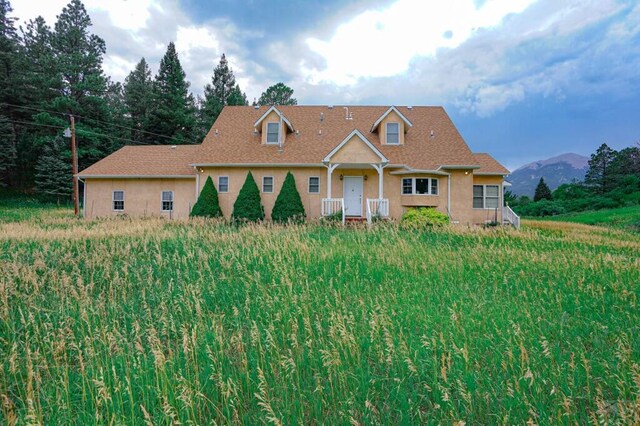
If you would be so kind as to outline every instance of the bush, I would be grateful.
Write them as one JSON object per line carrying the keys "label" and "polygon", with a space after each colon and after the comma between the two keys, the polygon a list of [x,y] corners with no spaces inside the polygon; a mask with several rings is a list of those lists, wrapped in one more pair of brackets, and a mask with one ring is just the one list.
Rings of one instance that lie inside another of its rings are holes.
{"label": "bush", "polygon": [[306,216],[304,207],[300,197],[300,195],[296,187],[294,176],[289,172],[288,172],[276,201],[271,215],[272,221],[281,223],[296,222],[298,223],[303,222]]}
{"label": "bush", "polygon": [[322,221],[326,222],[327,223],[341,223],[342,221],[342,213],[343,215],[342,209],[331,214],[322,217]]}
{"label": "bush", "polygon": [[204,186],[190,214],[191,217],[202,217],[215,218],[223,216],[219,203],[218,194],[216,189],[210,176],[209,176],[206,181]]}
{"label": "bush", "polygon": [[543,199],[537,202],[533,202],[525,205],[519,206],[516,211],[517,214],[524,216],[535,216],[539,217],[546,216],[552,216],[565,213],[567,211],[561,203]]}
{"label": "bush", "polygon": [[404,213],[401,219],[401,223],[402,225],[414,228],[437,227],[443,226],[449,223],[449,217],[445,214],[436,210],[435,208],[417,207],[419,208],[411,208]]}
{"label": "bush", "polygon": [[234,204],[232,219],[236,222],[256,222],[264,220],[264,209],[261,203],[260,194],[258,187],[253,177],[251,172],[249,172],[246,179]]}

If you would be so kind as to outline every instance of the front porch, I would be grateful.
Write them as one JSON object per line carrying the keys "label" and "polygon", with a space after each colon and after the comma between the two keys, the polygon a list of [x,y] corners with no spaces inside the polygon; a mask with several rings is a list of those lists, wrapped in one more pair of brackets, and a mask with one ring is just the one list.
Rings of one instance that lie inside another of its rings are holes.
{"label": "front porch", "polygon": [[389,199],[384,197],[384,171],[385,163],[356,164],[352,163],[326,163],[327,173],[326,198],[321,199],[321,216],[324,217],[337,215],[340,220],[344,223],[350,220],[365,220],[370,224],[377,218],[389,218]]}

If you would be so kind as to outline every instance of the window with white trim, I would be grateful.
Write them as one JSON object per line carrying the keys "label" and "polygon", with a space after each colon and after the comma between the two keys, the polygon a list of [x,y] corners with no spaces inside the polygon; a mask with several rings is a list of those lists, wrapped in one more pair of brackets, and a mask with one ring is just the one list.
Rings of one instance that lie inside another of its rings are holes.
{"label": "window with white trim", "polygon": [[161,198],[161,207],[162,211],[173,211],[173,207],[174,195],[173,191],[162,191]]}
{"label": "window with white trim", "polygon": [[267,136],[266,143],[271,144],[278,144],[279,142],[279,127],[280,127],[279,123],[267,123]]}
{"label": "window with white trim", "polygon": [[227,193],[229,189],[229,177],[227,176],[219,176],[218,179],[218,192],[223,193]]}
{"label": "window with white trim", "polygon": [[438,195],[438,187],[439,187],[437,178],[402,178],[402,195]]}
{"label": "window with white trim", "polygon": [[123,211],[124,209],[124,191],[122,190],[115,190],[112,194],[112,207],[114,211]]}
{"label": "window with white trim", "polygon": [[265,176],[263,177],[262,188],[262,192],[265,193],[273,193],[274,182],[274,178],[271,176]]}
{"label": "window with white trim", "polygon": [[320,192],[320,177],[314,176],[310,176],[308,182],[308,191],[309,193],[316,194]]}
{"label": "window with white trim", "polygon": [[389,122],[391,123],[386,123],[386,143],[389,144],[395,145],[400,143],[399,138],[399,123],[395,122]]}
{"label": "window with white trim", "polygon": [[493,209],[498,208],[500,204],[500,198],[499,185],[473,185],[473,208],[482,209],[480,208]]}

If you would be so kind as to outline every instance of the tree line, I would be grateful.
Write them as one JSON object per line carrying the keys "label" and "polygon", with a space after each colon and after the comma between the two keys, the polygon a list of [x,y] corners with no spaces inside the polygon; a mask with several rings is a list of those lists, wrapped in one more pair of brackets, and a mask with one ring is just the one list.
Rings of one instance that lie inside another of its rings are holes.
{"label": "tree line", "polygon": [[527,216],[547,216],[579,211],[621,207],[640,204],[640,141],[636,146],[628,147],[618,151],[611,148],[604,142],[590,157],[588,169],[584,180],[561,185],[552,192],[542,177],[536,188],[533,200],[526,196],[517,197],[508,191],[505,192],[505,201],[519,214]]}
{"label": "tree line", "polygon": [[[69,139],[63,136],[71,115],[75,116],[79,169],[83,169],[125,145],[176,144],[200,144],[225,105],[248,105],[246,94],[242,91],[224,53],[214,68],[211,82],[204,87],[203,96],[194,96],[174,44],[170,42],[159,64],[158,72],[154,77],[147,61],[143,57],[122,83],[113,81],[103,70],[103,60],[107,46],[102,38],[91,32],[92,21],[81,0],[72,0],[62,11],[52,28],[40,16],[17,28],[9,0],[0,0],[0,186],[19,191],[35,192],[67,199],[71,193],[71,152]],[[297,104],[292,90],[281,82],[266,89],[253,105]]]}

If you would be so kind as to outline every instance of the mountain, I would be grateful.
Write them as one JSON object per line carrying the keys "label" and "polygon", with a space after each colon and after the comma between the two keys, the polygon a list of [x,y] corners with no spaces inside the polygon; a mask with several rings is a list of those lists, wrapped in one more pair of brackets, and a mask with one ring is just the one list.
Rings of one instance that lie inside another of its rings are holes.
{"label": "mountain", "polygon": [[532,197],[536,187],[542,176],[552,191],[562,184],[571,182],[574,180],[582,181],[587,171],[589,158],[578,154],[571,153],[567,153],[544,160],[536,161],[525,165],[512,172],[507,179],[512,185],[510,191],[517,195],[526,195]]}

